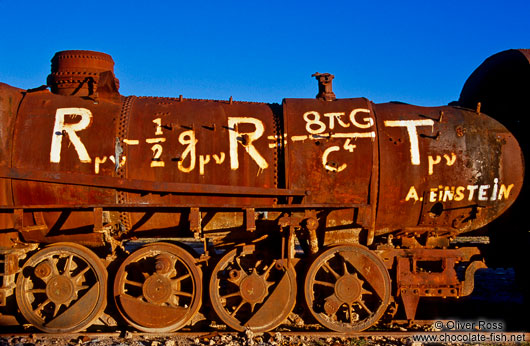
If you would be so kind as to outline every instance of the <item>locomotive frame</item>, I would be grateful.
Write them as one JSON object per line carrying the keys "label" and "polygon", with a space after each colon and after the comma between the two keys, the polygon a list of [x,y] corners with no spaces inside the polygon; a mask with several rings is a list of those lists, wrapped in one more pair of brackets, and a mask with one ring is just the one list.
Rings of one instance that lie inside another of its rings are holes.
{"label": "locomotive frame", "polygon": [[[0,84],[0,112],[10,131],[1,134],[0,194],[0,252],[4,257],[0,305],[8,309],[14,300],[24,319],[43,332],[73,332],[85,329],[99,319],[112,326],[122,322],[146,332],[168,332],[196,322],[205,295],[218,318],[231,329],[261,331],[274,329],[289,317],[296,303],[306,307],[306,317],[338,332],[362,331],[378,322],[386,311],[394,314],[398,302],[409,321],[414,319],[420,297],[463,297],[473,292],[475,271],[485,266],[479,247],[455,248],[450,242],[460,233],[480,228],[502,214],[515,200],[523,185],[524,165],[518,142],[503,126],[479,111],[446,106],[428,108],[399,104],[376,105],[365,99],[336,99],[331,87],[332,74],[316,74],[320,89],[316,99],[286,99],[281,106],[246,102],[120,96],[110,55],[87,51],[64,51],[54,57],[47,87],[25,91]],[[181,147],[173,157],[163,153],[168,142]],[[203,248],[199,255],[181,240],[193,240]],[[118,315],[105,314],[107,303],[117,309]],[[144,240],[142,247],[127,248],[137,240]],[[457,266],[465,268],[463,277],[457,274]],[[31,135],[38,147],[26,144]],[[454,176],[459,174],[465,178],[460,184]],[[302,285],[299,279],[301,271],[306,272]],[[109,282],[108,271],[116,276]]]}

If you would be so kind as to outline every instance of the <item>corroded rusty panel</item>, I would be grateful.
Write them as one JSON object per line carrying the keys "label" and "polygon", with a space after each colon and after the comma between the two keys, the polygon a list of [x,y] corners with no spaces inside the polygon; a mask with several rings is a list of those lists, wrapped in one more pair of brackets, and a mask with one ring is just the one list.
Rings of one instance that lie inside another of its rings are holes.
{"label": "corroded rusty panel", "polygon": [[[493,236],[497,249],[511,249],[514,239],[524,240],[522,241],[515,240],[520,245],[520,249],[526,248],[525,238],[530,225],[528,215],[528,206],[530,202],[530,161],[528,157],[530,153],[530,136],[528,136],[528,130],[530,126],[530,111],[528,107],[528,101],[530,93],[530,49],[512,49],[495,54],[484,61],[467,79],[462,89],[458,103],[459,106],[473,109],[480,108],[482,112],[502,123],[516,138],[526,158],[525,163],[525,182],[519,197],[506,213],[488,225],[488,233]],[[499,255],[495,265],[503,265],[518,260],[518,251],[514,251],[512,259]],[[505,232],[509,229],[512,235],[509,239],[505,237]]]}
{"label": "corroded rusty panel", "polygon": [[[159,98],[138,98],[134,102],[128,115],[129,128],[122,139],[124,154],[127,158],[126,167],[126,177],[132,179],[199,184],[208,184],[272,188],[276,187],[277,172],[276,124],[270,106],[262,104],[218,102]],[[254,200],[247,198],[200,197],[194,195],[192,203],[215,204],[273,204],[273,198]],[[128,194],[127,203],[191,203],[190,196],[142,196],[138,194]]]}
{"label": "corroded rusty panel", "polygon": [[[451,107],[428,108],[394,104],[382,104],[375,107],[379,132],[380,160],[380,184],[377,223],[378,233],[384,233],[399,229],[429,228],[455,232],[460,232],[478,228],[491,221],[501,213],[515,200],[522,186],[523,169],[520,149],[514,138],[501,124],[482,114]],[[401,212],[388,213],[387,210],[400,210]]]}
{"label": "corroded rusty panel", "polygon": [[[119,105],[104,102],[96,104],[92,100],[76,97],[67,97],[54,95],[46,91],[27,94],[20,108],[14,136],[13,167],[41,171],[79,173],[91,175],[99,174],[112,176],[114,169],[113,160],[115,153],[114,143],[115,133],[115,123],[119,109]],[[57,184],[49,184],[13,181],[15,202],[17,205],[48,204],[115,203],[115,191]]]}
{"label": "corroded rusty panel", "polygon": [[[14,133],[13,158],[13,167],[35,171],[78,173],[90,175],[112,175],[114,170],[113,160],[115,153],[114,144],[116,121],[120,105],[106,102],[96,103],[92,100],[79,97],[69,97],[54,95],[47,91],[31,92],[26,95],[19,110]],[[27,181],[13,180],[13,196],[15,205],[47,205],[112,204],[116,202],[116,190]],[[52,230],[61,229],[76,229],[82,227],[90,227],[93,223],[92,213],[78,213],[73,218],[67,212],[44,213],[44,221]]]}
{"label": "corroded rusty panel", "polygon": [[[12,150],[14,125],[17,117],[17,109],[22,99],[23,94],[21,89],[11,87],[0,82],[0,166],[9,166],[11,163],[11,156]],[[11,185],[11,181],[7,179],[0,179],[0,205],[12,205],[13,203]],[[2,213],[0,216],[0,229],[4,229],[13,227],[13,221],[11,215]]]}
{"label": "corroded rusty panel", "polygon": [[[208,184],[243,187],[275,188],[277,183],[277,121],[268,105],[249,103],[198,101],[158,98],[125,98],[121,104],[87,98],[58,96],[44,90],[27,94],[20,110],[15,132],[14,167],[35,171],[82,174],[86,177],[105,176],[154,182]],[[129,193],[108,189],[16,180],[13,184],[15,203],[19,205],[82,204],[163,204],[256,205],[272,205],[275,198],[224,197]],[[122,216],[122,222],[126,228],[145,229],[157,229],[173,227],[181,223],[175,214],[159,214],[140,212]],[[92,224],[90,212],[83,216],[79,213],[60,225],[62,229],[83,227]],[[46,213],[45,218],[50,228],[61,217],[58,213]],[[27,222],[32,225],[31,214]]]}
{"label": "corroded rusty panel", "polygon": [[376,133],[374,116],[369,102],[364,98],[329,101],[302,99],[285,99],[283,104],[286,154],[286,179],[288,188],[305,189],[310,190],[310,194],[304,201],[309,203],[349,204],[369,204],[370,189]]}
{"label": "corroded rusty panel", "polygon": [[[128,158],[124,166],[125,178],[166,182],[271,188],[275,188],[277,179],[277,132],[275,119],[269,105],[261,104],[156,98],[137,98],[132,104],[128,114],[121,113],[122,118],[127,117],[128,129],[122,132],[123,154]],[[137,204],[163,204],[242,205],[271,205],[275,202],[274,198],[261,198],[188,195],[166,195],[127,193],[120,199],[120,203]],[[133,230],[154,229],[176,225],[175,215],[140,213],[130,213],[130,226]]]}

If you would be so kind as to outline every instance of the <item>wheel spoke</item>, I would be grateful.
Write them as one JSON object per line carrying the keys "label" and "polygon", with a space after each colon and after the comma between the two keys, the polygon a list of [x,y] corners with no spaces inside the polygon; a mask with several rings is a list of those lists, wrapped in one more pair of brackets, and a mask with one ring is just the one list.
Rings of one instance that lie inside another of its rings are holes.
{"label": "wheel spoke", "polygon": [[54,319],[57,315],[60,309],[61,305],[62,304],[55,304],[55,308],[54,310],[53,317]]}
{"label": "wheel spoke", "polygon": [[79,280],[83,278],[84,274],[89,270],[90,270],[90,266],[88,266],[85,268],[72,279],[77,283],[78,281],[79,283]]}
{"label": "wheel spoke", "polygon": [[191,277],[191,275],[192,274],[188,273],[186,274],[174,279],[172,279],[173,282],[178,283],[183,280],[187,279]]}
{"label": "wheel spoke", "polygon": [[226,299],[234,297],[240,297],[241,295],[239,291],[232,293],[219,297],[222,299],[226,301]]}
{"label": "wheel spoke", "polygon": [[372,314],[372,312],[365,304],[362,300],[359,300],[358,303],[362,306],[364,310],[368,312],[370,314]]}
{"label": "wheel spoke", "polygon": [[73,255],[70,255],[67,260],[67,261],[65,265],[64,273],[67,277],[71,277],[72,264],[73,260]]}
{"label": "wheel spoke", "polygon": [[314,284],[333,288],[335,287],[335,284],[328,282],[317,280],[316,281],[315,279]]}
{"label": "wheel spoke", "polygon": [[352,304],[350,305],[349,306],[349,315],[350,323],[354,323],[355,321],[353,320],[353,316],[355,312],[354,311],[353,304]]}
{"label": "wheel spoke", "polygon": [[328,262],[326,262],[323,264],[323,268],[324,267],[336,278],[334,279],[339,279],[340,277],[340,275],[333,269],[331,267]]}
{"label": "wheel spoke", "polygon": [[260,275],[266,280],[267,279],[269,275],[271,270],[274,266],[276,262],[277,261],[273,261],[267,268],[263,274],[264,275]]}
{"label": "wheel spoke", "polygon": [[233,317],[245,303],[245,302],[243,299],[233,312],[229,313],[231,314],[229,315]]}
{"label": "wheel spoke", "polygon": [[34,313],[39,313],[47,304],[51,303],[51,300],[49,298],[47,299],[43,302],[38,305],[36,309],[33,310]]}
{"label": "wheel spoke", "polygon": [[78,286],[76,290],[76,292],[78,292],[83,290],[86,289],[87,289],[91,286],[85,285],[80,285],[82,286]]}
{"label": "wheel spoke", "polygon": [[124,284],[126,284],[138,287],[142,287],[143,285],[144,284],[139,282],[128,280],[129,279],[125,279],[124,282]]}
{"label": "wheel spoke", "polygon": [[30,293],[36,294],[40,293],[46,293],[46,290],[44,289],[30,289],[25,292]]}
{"label": "wheel spoke", "polygon": [[363,288],[361,292],[361,295],[365,295],[366,294],[370,295],[374,294],[372,292],[367,290]]}
{"label": "wheel spoke", "polygon": [[182,291],[174,291],[172,292],[174,295],[181,296],[190,297],[194,297],[194,294]]}

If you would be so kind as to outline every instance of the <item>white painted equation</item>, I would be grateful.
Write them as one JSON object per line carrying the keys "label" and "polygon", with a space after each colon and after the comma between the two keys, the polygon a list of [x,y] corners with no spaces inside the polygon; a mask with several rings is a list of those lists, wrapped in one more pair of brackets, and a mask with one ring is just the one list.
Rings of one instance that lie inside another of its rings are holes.
{"label": "white painted equation", "polygon": [[[324,150],[321,160],[322,165],[327,171],[339,173],[343,171],[348,167],[347,163],[343,163],[339,165],[331,165],[328,159],[331,153],[343,150],[353,153],[357,145],[352,142],[363,138],[369,138],[375,140],[376,134],[374,130],[370,131],[337,133],[330,130],[341,129],[351,128],[361,129],[369,129],[373,127],[375,122],[369,109],[361,108],[355,108],[347,116],[345,112],[338,112],[324,113],[322,118],[320,113],[316,111],[308,111],[304,113],[302,117],[306,124],[305,129],[308,134],[302,135],[294,135],[290,137],[292,142],[298,142],[308,140],[331,139],[344,139],[343,145],[334,145],[329,147]],[[359,122],[358,118],[360,114],[366,115]]]}
{"label": "white painted equation", "polygon": [[[83,108],[59,108],[56,112],[50,151],[50,162],[60,164],[63,138],[67,136],[77,153],[81,163],[92,163],[92,158],[77,133],[88,128],[92,122],[93,116],[90,110]],[[239,170],[239,148],[241,144],[245,151],[259,167],[259,173],[270,166],[253,143],[264,135],[265,129],[263,122],[257,118],[247,117],[228,117],[227,125],[230,132],[228,136],[230,165],[231,170]],[[184,148],[177,162],[177,169],[184,173],[191,173],[198,167],[199,175],[204,175],[207,164],[211,162],[220,165],[224,163],[226,158],[225,152],[197,155],[197,145],[198,141],[195,130],[185,130],[178,135],[178,141]],[[151,146],[152,155],[149,159],[151,168],[161,168],[167,166],[163,157],[164,145],[167,141],[162,124],[162,118],[158,117],[152,121],[155,125],[155,130],[153,136],[141,141],[137,139],[122,139],[123,144],[130,146],[136,146],[143,142]],[[104,163],[111,162],[118,168],[124,166],[127,161],[126,155],[121,156],[117,153],[114,155],[96,156],[94,162],[94,174],[99,174]],[[254,131],[239,131],[240,124],[250,124],[254,126]],[[65,123],[65,118],[68,114],[73,120],[79,117],[79,121],[75,123]],[[120,161],[116,166],[116,160]]]}

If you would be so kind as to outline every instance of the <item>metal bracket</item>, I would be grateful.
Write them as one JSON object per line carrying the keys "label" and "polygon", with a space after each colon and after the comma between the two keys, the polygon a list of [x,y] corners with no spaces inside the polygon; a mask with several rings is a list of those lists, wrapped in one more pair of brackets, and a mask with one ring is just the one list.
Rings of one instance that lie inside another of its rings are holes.
{"label": "metal bracket", "polygon": [[256,230],[255,219],[255,209],[253,208],[246,208],[245,211],[245,219],[246,231],[250,232],[254,232]]}
{"label": "metal bracket", "polygon": [[198,208],[190,208],[189,219],[190,229],[194,234],[195,239],[199,240],[203,238],[201,223],[201,218],[200,209]]}
{"label": "metal bracket", "polygon": [[474,288],[474,280],[475,272],[480,269],[484,269],[488,267],[486,265],[484,262],[480,261],[474,261],[466,268],[465,275],[465,279],[461,287],[461,296],[467,296],[471,294],[473,292]]}
{"label": "metal bracket", "polygon": [[14,228],[19,231],[23,236],[25,232],[26,233],[38,234],[40,238],[45,236],[49,230],[47,226],[44,221],[43,217],[42,212],[33,212],[33,214],[36,224],[31,226],[24,226],[23,222],[24,214],[24,210],[21,208],[17,208],[13,210],[14,222]]}
{"label": "metal bracket", "polygon": [[95,208],[93,209],[94,219],[94,232],[103,232],[103,209],[101,208]]}
{"label": "metal bracket", "polygon": [[319,225],[316,212],[315,210],[305,210],[305,218],[303,223],[308,232],[309,242],[309,247],[311,254],[315,254],[319,252],[319,247],[317,235],[316,231]]}
{"label": "metal bracket", "polygon": [[23,227],[23,209],[15,209],[13,210],[14,222],[14,228],[18,230],[21,230]]}

